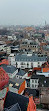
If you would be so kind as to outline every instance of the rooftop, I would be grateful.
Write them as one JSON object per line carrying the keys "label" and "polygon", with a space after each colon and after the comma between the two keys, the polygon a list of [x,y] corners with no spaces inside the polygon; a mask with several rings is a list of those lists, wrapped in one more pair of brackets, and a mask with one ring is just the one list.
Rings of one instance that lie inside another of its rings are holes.
{"label": "rooftop", "polygon": [[17,74],[18,75],[22,76],[26,74],[27,73],[23,70],[21,68]]}
{"label": "rooftop", "polygon": [[7,73],[11,73],[11,74],[15,72],[17,69],[17,68],[11,65],[1,65],[0,67],[2,67]]}
{"label": "rooftop", "polygon": [[36,61],[34,62],[39,61],[47,61],[47,57],[43,55],[42,57],[37,55],[38,54],[17,54],[15,58],[16,58],[16,61]]}
{"label": "rooftop", "polygon": [[18,103],[21,109],[21,111],[27,111],[27,106],[29,102],[29,98],[26,97],[12,92],[8,92],[5,100],[4,107],[5,108],[7,108],[17,103]]}
{"label": "rooftop", "polygon": [[14,78],[9,80],[9,83],[13,84],[13,87],[19,89],[19,88],[24,81],[24,79],[17,79],[15,76]]}

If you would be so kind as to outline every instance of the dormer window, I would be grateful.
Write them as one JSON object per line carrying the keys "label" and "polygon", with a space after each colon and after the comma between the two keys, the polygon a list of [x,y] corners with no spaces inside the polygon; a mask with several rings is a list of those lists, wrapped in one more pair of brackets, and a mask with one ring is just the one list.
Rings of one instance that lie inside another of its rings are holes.
{"label": "dormer window", "polygon": [[46,83],[46,80],[43,82]]}

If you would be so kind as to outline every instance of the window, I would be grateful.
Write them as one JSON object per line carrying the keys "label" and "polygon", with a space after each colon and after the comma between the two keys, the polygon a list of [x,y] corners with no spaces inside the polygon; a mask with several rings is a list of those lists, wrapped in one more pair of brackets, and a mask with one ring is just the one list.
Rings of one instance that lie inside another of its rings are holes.
{"label": "window", "polygon": [[43,57],[43,55],[40,56]]}
{"label": "window", "polygon": [[35,83],[37,83],[37,80],[35,80]]}
{"label": "window", "polygon": [[34,83],[34,80],[32,80],[32,83]]}
{"label": "window", "polygon": [[44,83],[48,82],[46,81],[45,79]]}
{"label": "window", "polygon": [[34,88],[34,84],[32,84],[32,88]]}
{"label": "window", "polygon": [[31,68],[33,68],[33,63],[31,63]]}
{"label": "window", "polygon": [[29,45],[28,46],[29,48]]}
{"label": "window", "polygon": [[22,69],[24,69],[24,66],[21,66]]}
{"label": "window", "polygon": [[32,47],[32,46],[31,45],[31,47]]}
{"label": "window", "polygon": [[27,82],[27,86],[28,88],[28,84]]}
{"label": "window", "polygon": [[40,67],[40,65],[37,66]]}
{"label": "window", "polygon": [[29,67],[29,63],[27,63],[27,67]]}
{"label": "window", "polygon": [[15,77],[18,78],[18,76]]}
{"label": "window", "polygon": [[23,65],[23,62],[20,64]]}
{"label": "window", "polygon": [[37,85],[34,86],[37,88]]}
{"label": "window", "polygon": [[37,63],[40,64],[40,62]]}
{"label": "window", "polygon": [[42,84],[42,87],[44,87],[44,84]]}
{"label": "window", "polygon": [[16,68],[18,64],[17,63],[16,61]]}
{"label": "window", "polygon": [[40,57],[40,55],[37,56]]}
{"label": "window", "polygon": [[31,59],[30,60],[31,62]]}

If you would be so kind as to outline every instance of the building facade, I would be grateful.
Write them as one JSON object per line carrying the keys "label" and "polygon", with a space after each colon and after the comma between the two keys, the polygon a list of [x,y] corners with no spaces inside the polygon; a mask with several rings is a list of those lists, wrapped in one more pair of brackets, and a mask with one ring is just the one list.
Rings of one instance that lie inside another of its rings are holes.
{"label": "building facade", "polygon": [[40,56],[36,54],[17,54],[16,57],[16,64],[17,68],[25,69],[26,68],[30,68],[39,67],[44,63],[47,61],[47,60],[46,56],[42,55],[43,56]]}

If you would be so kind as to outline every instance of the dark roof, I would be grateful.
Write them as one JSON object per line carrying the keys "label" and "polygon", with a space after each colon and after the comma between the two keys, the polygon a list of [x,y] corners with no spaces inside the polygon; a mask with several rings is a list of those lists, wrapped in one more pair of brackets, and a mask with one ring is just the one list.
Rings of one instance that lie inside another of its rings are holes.
{"label": "dark roof", "polygon": [[37,89],[26,88],[24,91],[24,95],[26,91],[30,94],[28,95],[33,94],[33,97],[39,97],[39,90]]}
{"label": "dark roof", "polygon": [[[11,79],[10,78],[9,83],[13,84],[13,87],[19,89],[21,85],[24,81],[26,79],[18,79],[15,77]],[[20,85],[17,86],[15,85],[16,83]]]}
{"label": "dark roof", "polygon": [[44,79],[43,78],[45,79],[45,76],[43,75],[33,75],[32,74],[31,79],[42,79],[40,78]]}
{"label": "dark roof", "polygon": [[20,107],[18,103],[17,103],[13,105],[9,108],[4,110],[5,111],[20,111]]}
{"label": "dark roof", "polygon": [[22,76],[23,76],[27,73],[21,69],[20,69],[18,73],[17,74],[17,75]]}
{"label": "dark roof", "polygon": [[29,98],[26,97],[12,92],[8,92],[5,100],[4,107],[5,108],[7,108],[17,103],[18,103],[21,109],[21,111],[27,111],[27,107],[29,102]]}
{"label": "dark roof", "polygon": [[11,74],[15,72],[17,69],[17,68],[11,65],[1,65],[1,66],[7,73],[11,73]]}

